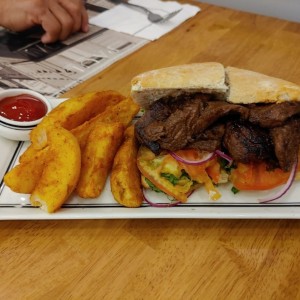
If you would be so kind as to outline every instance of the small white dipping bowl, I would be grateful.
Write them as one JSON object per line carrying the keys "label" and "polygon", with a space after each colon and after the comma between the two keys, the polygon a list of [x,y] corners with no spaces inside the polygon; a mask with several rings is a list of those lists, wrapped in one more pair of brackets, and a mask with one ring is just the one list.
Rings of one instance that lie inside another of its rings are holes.
{"label": "small white dipping bowl", "polygon": [[[12,120],[0,115],[0,136],[11,140],[24,141],[29,140],[29,135],[31,130],[41,121],[43,117],[32,121],[18,121]],[[41,101],[45,104],[46,108],[46,113],[45,115],[49,113],[52,108],[47,98],[37,92],[25,89],[7,89],[9,90],[0,91],[0,103],[3,99],[7,98],[25,94],[25,95],[29,95]]]}

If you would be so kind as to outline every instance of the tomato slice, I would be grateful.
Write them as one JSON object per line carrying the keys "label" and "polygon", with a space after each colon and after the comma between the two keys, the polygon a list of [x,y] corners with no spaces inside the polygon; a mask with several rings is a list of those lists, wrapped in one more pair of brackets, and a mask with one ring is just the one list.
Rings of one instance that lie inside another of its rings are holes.
{"label": "tomato slice", "polygon": [[271,189],[283,184],[288,180],[289,176],[289,172],[285,172],[278,168],[271,171],[268,171],[265,163],[247,164],[238,163],[236,169],[231,170],[230,180],[234,186],[239,190],[266,190]]}

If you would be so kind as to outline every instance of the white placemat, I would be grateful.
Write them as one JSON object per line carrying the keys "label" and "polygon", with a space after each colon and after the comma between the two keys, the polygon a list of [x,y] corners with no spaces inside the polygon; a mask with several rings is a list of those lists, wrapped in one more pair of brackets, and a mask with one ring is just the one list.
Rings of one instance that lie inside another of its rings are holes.
{"label": "white placemat", "polygon": [[164,2],[156,0],[131,0],[130,3],[141,5],[147,8],[153,12],[164,16],[175,11],[180,10],[180,12],[170,19],[164,22],[156,23],[152,23],[147,19],[147,14],[143,12],[122,4],[118,5],[111,9],[91,18],[89,22],[94,25],[106,28],[150,40],[154,41],[175,28],[186,20],[194,16],[200,11],[199,7],[187,4],[182,5],[174,1],[170,1]]}

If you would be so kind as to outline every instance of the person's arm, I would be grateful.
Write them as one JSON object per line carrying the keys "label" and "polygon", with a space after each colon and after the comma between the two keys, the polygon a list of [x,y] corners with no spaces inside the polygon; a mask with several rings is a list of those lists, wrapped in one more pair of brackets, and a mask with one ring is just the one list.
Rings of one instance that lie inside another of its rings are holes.
{"label": "person's arm", "polygon": [[0,26],[1,26],[14,31],[22,31],[30,28],[36,25],[41,25],[45,32],[41,39],[43,43],[50,43],[59,40],[64,40],[71,34],[80,30],[84,32],[88,31],[88,16],[82,0],[0,0]]}

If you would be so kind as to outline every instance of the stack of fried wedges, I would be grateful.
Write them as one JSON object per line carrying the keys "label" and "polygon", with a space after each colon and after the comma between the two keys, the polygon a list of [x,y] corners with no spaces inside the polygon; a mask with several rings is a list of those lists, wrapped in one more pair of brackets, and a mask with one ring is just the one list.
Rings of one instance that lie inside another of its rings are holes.
{"label": "stack of fried wedges", "polygon": [[137,145],[134,135],[134,126],[132,126],[132,120],[139,110],[139,106],[131,100],[114,91],[101,91],[87,94],[64,101],[50,112],[37,127],[33,129],[30,136],[31,144],[19,159],[19,163],[5,175],[4,180],[6,185],[14,192],[26,194],[30,194],[31,205],[38,206],[50,213],[57,211],[74,191],[79,196],[83,198],[98,198],[104,188],[108,176],[111,170],[111,190],[116,201],[127,207],[137,207],[141,205],[143,199],[140,184],[140,176],[136,165]]}

